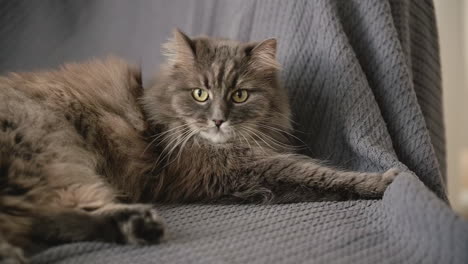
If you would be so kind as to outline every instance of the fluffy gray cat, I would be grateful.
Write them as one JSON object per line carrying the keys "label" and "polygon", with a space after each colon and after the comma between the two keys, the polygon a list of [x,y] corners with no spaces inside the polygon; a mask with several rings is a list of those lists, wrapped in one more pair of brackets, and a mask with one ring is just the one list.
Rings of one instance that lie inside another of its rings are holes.
{"label": "fluffy gray cat", "polygon": [[232,40],[205,38],[192,39],[177,30],[173,39],[164,46],[168,59],[153,83],[143,94],[142,103],[145,115],[156,136],[152,143],[160,147],[158,152],[162,154],[157,161],[158,167],[156,175],[157,189],[152,186],[143,195],[150,200],[177,202],[182,201],[208,201],[283,202],[338,200],[353,198],[379,198],[397,174],[396,168],[383,173],[346,172],[327,167],[308,157],[295,154],[291,151],[288,139],[292,132],[287,92],[279,85],[278,78],[279,65],[276,59],[276,39],[269,39],[259,43],[240,43]]}
{"label": "fluffy gray cat", "polygon": [[383,173],[348,172],[329,168],[308,157],[295,154],[290,142],[292,132],[287,94],[278,82],[279,65],[275,57],[277,40],[269,39],[259,43],[241,43],[225,39],[197,38],[191,39],[179,31],[175,31],[174,38],[165,45],[167,60],[150,86],[142,90],[139,71],[118,59],[66,65],[57,71],[17,74],[0,77],[0,159],[0,258],[22,262],[26,261],[19,247],[31,252],[43,245],[86,240],[139,244],[158,243],[164,234],[163,224],[153,207],[142,203],[161,202],[253,202],[274,203],[354,199],[380,197],[399,172],[395,168]]}

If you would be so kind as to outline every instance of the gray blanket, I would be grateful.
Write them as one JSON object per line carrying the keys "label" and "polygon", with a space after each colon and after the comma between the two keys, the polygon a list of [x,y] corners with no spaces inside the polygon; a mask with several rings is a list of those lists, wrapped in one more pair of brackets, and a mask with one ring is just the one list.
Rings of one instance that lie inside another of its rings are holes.
{"label": "gray blanket", "polygon": [[468,224],[453,213],[446,202],[445,183],[445,145],[441,103],[440,67],[433,5],[431,1],[312,0],[192,1],[0,1],[0,72],[36,69],[58,65],[63,62],[116,53],[142,66],[146,80],[163,58],[159,52],[160,45],[169,37],[172,28],[179,27],[191,35],[203,34],[249,41],[277,36],[279,43],[278,57],[283,66],[282,79],[290,94],[297,134],[308,146],[304,153],[347,169],[365,171],[382,171],[395,166],[406,171],[390,186],[382,200],[272,205],[161,205],[161,213],[166,218],[170,235],[164,244],[148,247],[138,247],[91,243],[70,244],[50,249],[35,256],[34,263],[336,263],[468,263]]}

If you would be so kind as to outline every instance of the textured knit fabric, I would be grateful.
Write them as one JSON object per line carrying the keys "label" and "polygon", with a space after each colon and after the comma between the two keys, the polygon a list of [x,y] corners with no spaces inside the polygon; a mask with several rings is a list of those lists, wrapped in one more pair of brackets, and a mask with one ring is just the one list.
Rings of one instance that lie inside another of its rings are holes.
{"label": "textured knit fabric", "polygon": [[289,92],[297,134],[307,145],[306,154],[347,169],[363,171],[383,171],[394,166],[407,171],[394,182],[382,200],[261,206],[257,205],[220,206],[208,205],[161,205],[161,212],[166,218],[170,235],[166,243],[150,247],[125,247],[106,244],[80,243],[53,248],[36,256],[33,260],[38,263],[299,263],[468,263],[468,224],[456,216],[445,202],[445,145],[441,101],[440,67],[433,5],[431,1],[311,0],[294,1],[272,0],[237,1],[233,0],[169,1],[0,1],[0,72],[39,69],[70,61],[111,54],[120,55],[142,66],[144,79],[148,79],[163,59],[159,46],[171,36],[171,28],[178,27],[192,36],[202,34],[248,41],[277,37],[279,44],[278,57],[283,67],[281,78]]}
{"label": "textured knit fabric", "polygon": [[33,263],[97,263],[266,263],[422,263],[468,263],[468,225],[452,213],[450,209],[432,193],[428,192],[421,182],[408,174],[400,176],[392,185],[381,201],[354,201],[335,203],[329,202],[263,206],[235,205],[197,205],[161,206],[161,212],[167,221],[170,232],[166,242],[160,245],[148,247],[118,246],[107,244],[87,243],[71,244],[52,249],[35,257]]}

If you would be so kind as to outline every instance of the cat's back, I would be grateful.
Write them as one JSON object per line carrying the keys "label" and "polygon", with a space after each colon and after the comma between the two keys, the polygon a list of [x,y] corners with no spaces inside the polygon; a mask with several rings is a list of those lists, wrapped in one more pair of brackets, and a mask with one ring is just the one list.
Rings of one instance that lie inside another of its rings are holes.
{"label": "cat's back", "polygon": [[74,131],[85,141],[91,143],[99,133],[103,133],[111,127],[118,130],[119,127],[129,126],[133,129],[143,132],[144,126],[143,118],[136,101],[141,92],[141,82],[139,71],[120,59],[113,57],[103,60],[94,60],[87,62],[66,64],[57,70],[22,73],[10,73],[0,78],[0,124],[2,124],[3,136],[10,130],[29,130],[34,132],[36,142],[40,142],[43,137],[58,130],[67,131],[72,135]]}
{"label": "cat's back", "polygon": [[79,159],[85,160],[105,176],[123,186],[125,180],[116,178],[120,173],[124,179],[130,171],[145,168],[145,162],[136,158],[129,158],[128,155],[140,154],[146,145],[141,136],[146,126],[137,101],[142,90],[139,70],[120,59],[112,57],[104,60],[95,60],[83,63],[66,64],[57,70],[26,73],[11,73],[0,77],[0,144],[0,164],[33,164],[37,167],[51,166],[52,160]]}
{"label": "cat's back", "polygon": [[92,112],[106,112],[118,114],[126,117],[139,111],[135,99],[141,95],[141,78],[139,70],[129,65],[125,61],[115,57],[110,57],[104,60],[94,60],[83,63],[72,63],[66,64],[56,70],[19,73],[11,73],[0,77],[0,97],[6,102],[27,102],[31,105],[41,105],[46,109],[60,113],[75,114],[70,110],[80,106]]}

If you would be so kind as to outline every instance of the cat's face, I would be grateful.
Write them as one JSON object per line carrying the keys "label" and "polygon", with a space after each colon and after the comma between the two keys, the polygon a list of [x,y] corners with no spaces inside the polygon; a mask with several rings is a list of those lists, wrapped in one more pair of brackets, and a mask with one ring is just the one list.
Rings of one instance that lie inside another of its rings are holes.
{"label": "cat's face", "polygon": [[174,40],[166,44],[169,59],[160,76],[156,78],[156,82],[144,98],[147,111],[154,122],[165,125],[168,129],[173,129],[182,138],[198,138],[209,143],[216,144],[239,141],[247,144],[255,138],[267,137],[279,129],[289,129],[289,122],[287,118],[289,114],[288,99],[277,83],[277,77],[278,65],[275,59],[276,42],[273,38],[260,43],[244,44],[227,40],[219,40],[204,38],[191,39],[177,31]]}
{"label": "cat's face", "polygon": [[254,123],[258,122],[267,115],[268,101],[264,98],[269,93],[246,86],[230,84],[212,85],[208,83],[196,85],[197,88],[192,88],[176,95],[173,99],[174,105],[181,118],[201,137],[214,143],[224,143],[236,136],[237,131],[240,137],[241,130],[248,130]]}

